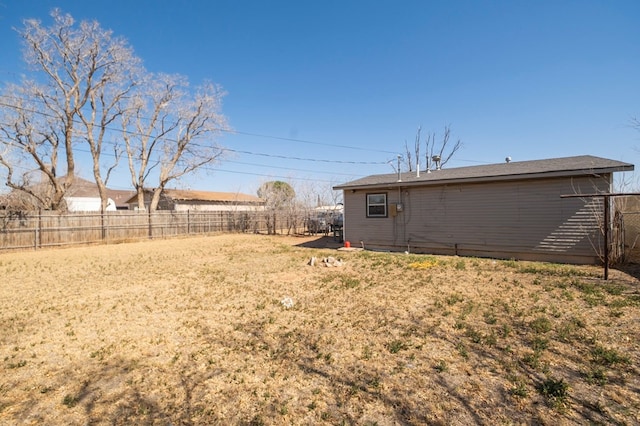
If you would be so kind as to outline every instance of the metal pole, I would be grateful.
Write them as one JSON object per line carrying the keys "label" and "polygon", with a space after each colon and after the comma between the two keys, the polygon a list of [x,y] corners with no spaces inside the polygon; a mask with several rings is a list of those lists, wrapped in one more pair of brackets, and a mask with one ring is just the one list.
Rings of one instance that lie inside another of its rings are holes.
{"label": "metal pole", "polygon": [[608,280],[609,264],[609,229],[610,225],[609,221],[610,211],[610,196],[604,196],[604,204],[605,202],[604,211],[604,263],[604,280]]}

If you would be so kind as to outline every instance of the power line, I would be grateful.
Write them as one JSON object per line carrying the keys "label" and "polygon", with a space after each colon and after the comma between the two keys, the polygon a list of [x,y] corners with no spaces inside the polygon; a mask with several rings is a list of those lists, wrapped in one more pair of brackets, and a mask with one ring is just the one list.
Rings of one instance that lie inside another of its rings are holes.
{"label": "power line", "polygon": [[339,175],[353,177],[357,177],[361,176],[351,173],[330,172],[326,171],[308,170],[300,169],[296,168],[282,167],[270,165],[266,165],[253,163],[240,162],[231,160],[224,160],[225,163],[230,163],[251,166],[287,170],[305,172],[309,172],[321,174]]}
{"label": "power line", "polygon": [[330,147],[356,150],[363,151],[377,152],[396,155],[398,151],[392,151],[373,149],[370,148],[366,149],[363,148],[345,145],[324,143],[304,140],[292,138],[287,138],[268,135],[259,134],[225,129],[221,129],[222,132],[265,138],[296,142]]}
{"label": "power line", "polygon": [[[354,162],[337,160],[335,161],[309,158],[291,157],[277,155],[258,153],[254,153],[245,151],[221,148],[221,151],[225,151],[259,156],[277,158],[330,163],[333,162],[343,164],[370,165],[379,165],[387,163],[369,162]],[[338,175],[355,178],[361,175],[350,173],[334,172],[303,169],[262,164],[241,162],[226,159],[222,162],[258,167],[305,172],[309,172],[319,174]],[[206,166],[201,166],[202,169],[212,171],[224,170],[228,172],[241,173],[241,172],[230,171],[218,167],[214,168]],[[74,150],[81,153],[92,154],[89,149],[79,147],[75,147]],[[109,151],[105,151],[101,153],[101,157],[115,157],[115,154]],[[116,147],[117,143],[111,140],[105,140],[102,142]],[[23,149],[23,147],[9,142],[6,145]],[[269,176],[269,175],[253,173],[246,173],[261,176]],[[21,168],[25,170],[30,170],[19,166],[16,168]],[[159,161],[157,158],[155,161]]]}
{"label": "power line", "polygon": [[[347,164],[360,165],[386,165],[387,161],[379,162],[351,161],[341,160],[298,157],[248,151],[220,147],[221,152],[227,152],[271,158],[277,158],[287,160],[303,161],[321,163]],[[298,181],[309,181],[313,182],[333,184],[335,181],[313,178],[309,178],[289,176],[284,176],[271,174],[231,170],[219,167],[201,166],[202,171],[227,173],[252,176],[257,176],[271,179],[275,178]],[[257,165],[260,167],[266,167],[287,170],[336,175],[348,176],[350,178],[355,178],[360,175],[342,173],[334,173],[323,171],[321,172],[282,167],[276,167],[272,165]],[[0,105],[40,115],[45,117],[56,118],[54,115],[41,111],[29,109],[5,103],[0,101]],[[267,137],[273,139],[278,139],[277,137],[262,135],[257,135],[244,132],[232,132],[261,137]],[[103,151],[100,155],[105,156],[115,157],[114,154],[108,151]],[[118,142],[106,139],[104,143],[116,146]],[[286,140],[308,143],[313,142],[299,140],[288,138],[279,138]],[[91,154],[89,150],[76,147],[74,150]],[[115,133],[123,131],[122,129],[113,130],[115,129],[108,127],[106,128]],[[140,136],[139,133],[128,131],[129,134]],[[192,143],[192,146],[201,147],[202,144]],[[364,150],[359,148],[351,147],[346,148],[355,149]],[[340,146],[338,145],[324,144],[328,146]],[[224,161],[233,162],[230,159]],[[79,123],[78,119],[73,122]]]}
{"label": "power line", "polygon": [[[219,172],[235,174],[255,176],[273,179],[274,178],[289,180],[319,182],[332,184],[336,181],[314,178],[310,178],[276,175],[272,174],[251,172],[233,170],[217,167],[205,166],[199,167],[202,171],[211,172]],[[354,174],[329,172],[325,171],[316,171],[267,165],[239,162],[231,160],[227,160],[226,162],[235,164],[246,165],[276,169],[285,170],[308,172],[319,174],[337,175],[348,176],[354,178],[360,176]],[[18,165],[14,165],[13,168],[23,170],[27,172],[32,172],[39,169],[32,169]],[[82,153],[91,154],[90,150],[76,147],[75,150]],[[101,156],[115,157],[115,154],[108,152],[104,152]],[[104,142],[114,143],[110,141],[106,141]],[[13,144],[8,144],[11,146],[16,146]],[[126,190],[130,188],[122,188]]]}
{"label": "power line", "polygon": [[[278,159],[324,163],[361,165],[386,165],[389,161],[374,162],[311,158],[281,155],[270,153],[254,152],[223,147],[219,147],[220,152],[227,152]],[[219,128],[217,131],[234,134],[309,144],[338,148],[385,153],[396,155],[398,152],[363,148],[344,145],[316,142],[299,139],[274,136]],[[348,176],[355,177],[360,175],[344,173],[320,172],[268,165],[259,165],[248,163],[235,162],[230,160],[224,160],[227,162],[269,168]],[[57,119],[56,115],[46,112],[14,105],[0,101],[1,106],[40,115],[45,117]],[[275,177],[269,174],[246,172],[201,166],[203,170],[249,175],[268,177]],[[142,134],[128,130],[116,129],[106,125],[106,129],[114,133],[126,132],[135,136],[143,136]],[[12,100],[25,100],[14,96],[0,95],[0,98]],[[285,179],[320,181],[316,179],[294,178],[289,176]],[[104,143],[117,146],[118,142],[106,139]],[[90,153],[91,151],[76,147],[74,149],[80,152]],[[480,163],[482,162],[472,160],[456,159],[458,161]],[[112,153],[105,151],[100,155],[115,157]],[[195,147],[206,147],[201,144],[194,142],[190,144]],[[79,119],[73,121],[77,124],[82,124]],[[169,141],[178,142],[174,139],[164,138]],[[156,158],[156,162],[161,160]]]}
{"label": "power line", "polygon": [[320,182],[322,183],[335,184],[335,181],[313,178],[293,177],[289,176],[266,174],[254,173],[250,172],[238,171],[222,169],[215,169],[214,172],[220,172],[236,174],[255,176],[273,179],[291,180],[298,181]]}
{"label": "power line", "polygon": [[335,160],[296,157],[262,153],[256,153],[247,151],[237,150],[226,148],[221,148],[222,151],[225,151],[238,153],[251,155],[268,157],[275,158],[295,160],[301,161],[322,162],[326,163],[349,164],[374,165],[383,165],[388,163],[386,162],[371,162],[357,161]]}
{"label": "power line", "polygon": [[[264,138],[302,143],[323,146],[361,151],[386,153],[396,155],[397,152],[383,150],[371,149],[350,146],[309,141],[298,139],[259,134],[221,128],[216,128],[215,131]],[[260,156],[272,157],[302,161],[308,161],[332,163],[345,164],[361,164],[382,165],[387,163],[387,161],[377,162],[358,162],[339,160],[333,160],[310,158],[295,157],[245,151],[235,150],[228,148],[221,148],[222,150]],[[50,118],[58,118],[55,115],[33,109],[21,107],[0,101],[0,106],[4,106],[13,109],[41,115]],[[115,132],[125,132],[134,136],[146,136],[137,132],[121,129],[116,129],[106,126],[105,129]],[[0,95],[0,97],[16,100],[24,100],[19,98]],[[72,120],[76,124],[83,124],[78,120]],[[192,145],[202,147],[202,145],[193,142]],[[165,138],[167,140],[177,142],[175,139]]]}
{"label": "power line", "polygon": [[[397,155],[397,151],[380,150],[376,149],[356,147],[352,146],[311,141],[293,138],[288,138],[282,137],[222,128],[218,128],[214,130],[224,133],[226,133],[270,139],[288,141],[330,147],[348,149],[366,152],[376,152],[388,154]],[[303,161],[342,164],[377,165],[384,165],[389,163],[389,160],[376,162],[354,161],[327,159],[308,158],[280,155],[242,150],[238,150],[224,147],[220,147],[220,151],[225,151],[257,156]],[[5,103],[0,101],[0,106],[4,106],[15,109],[42,115],[51,118],[58,118],[55,116],[44,112],[21,107]],[[116,132],[125,132],[134,136],[145,136],[140,133],[121,129],[114,129],[107,125],[105,129]],[[480,164],[487,164],[487,162],[455,158],[455,161]],[[0,95],[0,97],[17,100],[25,100],[20,98],[4,95]],[[201,147],[203,145],[193,142],[192,146]],[[74,124],[83,124],[78,120],[74,120]],[[166,138],[166,140],[177,142],[176,139]]]}

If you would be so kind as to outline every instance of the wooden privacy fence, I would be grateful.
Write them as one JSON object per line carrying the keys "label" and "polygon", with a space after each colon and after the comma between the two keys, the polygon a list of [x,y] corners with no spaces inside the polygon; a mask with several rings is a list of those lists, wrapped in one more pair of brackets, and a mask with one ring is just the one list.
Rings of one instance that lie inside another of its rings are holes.
{"label": "wooden privacy fence", "polygon": [[265,212],[237,212],[231,211],[213,212],[191,211],[160,211],[151,213],[147,212],[121,211],[101,213],[62,213],[46,211],[38,212],[0,212],[0,250],[39,248],[92,243],[108,243],[148,239],[173,237],[183,235],[227,232],[280,233],[296,231],[301,219]]}

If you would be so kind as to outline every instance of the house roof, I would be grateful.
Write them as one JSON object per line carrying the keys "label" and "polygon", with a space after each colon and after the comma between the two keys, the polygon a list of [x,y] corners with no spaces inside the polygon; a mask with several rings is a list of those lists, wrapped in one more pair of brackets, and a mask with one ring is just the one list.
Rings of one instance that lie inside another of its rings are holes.
{"label": "house roof", "polygon": [[115,203],[117,207],[124,206],[128,207],[128,202],[127,202],[130,198],[136,194],[136,192],[132,190],[121,190],[107,189],[107,193],[108,197],[112,199]]}
{"label": "house roof", "polygon": [[[70,197],[93,198],[100,198],[97,183],[75,176],[72,184],[68,190],[66,196]],[[129,190],[117,190],[106,188],[107,197],[112,199],[118,207],[123,206],[127,206],[127,200],[135,195],[135,191]],[[59,179],[65,180],[66,176]]]}
{"label": "house roof", "polygon": [[483,182],[503,180],[515,180],[552,177],[593,175],[634,170],[633,164],[587,155],[579,156],[538,160],[513,162],[435,170],[429,172],[423,171],[419,172],[401,173],[398,180],[398,173],[373,175],[335,186],[335,190],[346,189],[409,186],[440,185],[448,183],[477,182]]}
{"label": "house roof", "polygon": [[[163,195],[167,198],[169,198],[175,201],[195,201],[233,203],[243,203],[260,204],[264,201],[259,197],[241,193],[223,192],[200,191],[172,189],[163,189]],[[129,203],[133,203],[137,202],[137,196],[133,195],[130,199],[125,202]]]}
{"label": "house roof", "polygon": [[231,202],[260,203],[264,201],[256,196],[240,193],[222,192],[199,191],[172,189],[164,189],[164,195],[174,200],[189,201],[214,201]]}
{"label": "house roof", "polygon": [[[97,184],[95,182],[74,176],[73,180],[65,194],[65,198],[100,198]],[[117,190],[106,188],[107,197],[113,200],[117,208],[118,207],[128,208],[127,200],[136,194],[134,190]],[[46,181],[42,181],[32,186],[32,188],[43,188],[43,191],[51,186],[50,182]],[[7,203],[11,195],[17,192],[17,190],[13,190],[3,198],[5,199],[0,201],[0,203]],[[61,182],[65,182],[69,179],[67,175],[56,178]]]}

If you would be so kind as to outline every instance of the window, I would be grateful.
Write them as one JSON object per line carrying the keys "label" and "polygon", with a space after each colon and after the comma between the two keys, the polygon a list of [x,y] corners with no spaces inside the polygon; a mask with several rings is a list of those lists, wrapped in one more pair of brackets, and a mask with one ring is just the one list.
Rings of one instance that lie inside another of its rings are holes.
{"label": "window", "polygon": [[387,217],[387,193],[381,193],[379,194],[367,194],[367,217]]}

